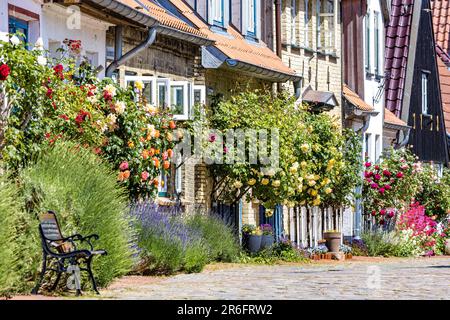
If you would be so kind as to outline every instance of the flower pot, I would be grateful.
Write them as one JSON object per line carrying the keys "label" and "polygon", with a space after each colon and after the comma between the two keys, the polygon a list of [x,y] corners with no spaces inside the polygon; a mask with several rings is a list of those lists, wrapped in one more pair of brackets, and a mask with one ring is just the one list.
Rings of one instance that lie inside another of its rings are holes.
{"label": "flower pot", "polygon": [[245,247],[251,253],[256,253],[260,250],[261,246],[262,236],[260,235],[248,235],[248,236]]}
{"label": "flower pot", "polygon": [[320,255],[318,254],[313,254],[311,257],[312,260],[320,260]]}
{"label": "flower pot", "polygon": [[326,245],[330,252],[339,252],[339,248],[341,244],[341,232],[325,232],[323,235],[323,237],[326,241]]}
{"label": "flower pot", "polygon": [[331,260],[332,258],[332,254],[330,253],[325,253],[325,259],[327,260]]}
{"label": "flower pot", "polygon": [[346,255],[345,253],[345,259],[352,259],[352,254],[351,253],[347,253]]}
{"label": "flower pot", "polygon": [[445,253],[446,255],[450,255],[450,239],[446,239],[445,244]]}
{"label": "flower pot", "polygon": [[274,239],[273,235],[262,235],[261,244],[261,249],[269,248],[273,245],[274,241]]}

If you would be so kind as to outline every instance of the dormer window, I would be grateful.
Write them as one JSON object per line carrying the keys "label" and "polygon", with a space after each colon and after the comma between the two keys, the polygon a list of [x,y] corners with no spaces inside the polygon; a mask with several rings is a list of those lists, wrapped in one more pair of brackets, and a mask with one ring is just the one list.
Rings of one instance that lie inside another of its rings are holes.
{"label": "dormer window", "polygon": [[226,0],[210,0],[210,8],[212,24],[216,26],[223,27],[224,27],[224,1]]}

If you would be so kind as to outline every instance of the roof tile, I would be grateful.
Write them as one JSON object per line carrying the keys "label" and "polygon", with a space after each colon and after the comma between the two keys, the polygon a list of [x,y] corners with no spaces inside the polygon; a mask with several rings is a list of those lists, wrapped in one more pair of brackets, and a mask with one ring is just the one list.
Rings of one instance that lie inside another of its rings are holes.
{"label": "roof tile", "polygon": [[390,109],[385,108],[384,118],[384,122],[390,124],[401,126],[405,126],[406,128],[407,124],[404,121],[399,118],[393,113],[389,110]]}
{"label": "roof tile", "polygon": [[435,35],[436,44],[440,46],[447,54],[450,53],[450,0],[431,0],[431,6],[433,17],[433,27]]}
{"label": "roof tile", "polygon": [[363,111],[370,112],[374,111],[374,107],[365,102],[358,94],[353,91],[345,84],[343,86],[343,94],[344,98],[357,108]]}
{"label": "roof tile", "polygon": [[437,64],[438,64],[440,84],[442,104],[443,108],[444,120],[447,133],[450,133],[450,71],[441,59],[437,57]]}

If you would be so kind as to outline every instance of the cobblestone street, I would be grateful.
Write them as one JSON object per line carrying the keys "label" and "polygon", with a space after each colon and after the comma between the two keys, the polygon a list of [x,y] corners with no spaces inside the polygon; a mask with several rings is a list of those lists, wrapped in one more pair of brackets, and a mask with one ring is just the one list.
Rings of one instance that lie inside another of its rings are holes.
{"label": "cobblestone street", "polygon": [[300,265],[251,266],[247,265],[224,265],[209,269],[199,274],[182,274],[165,278],[143,277],[126,277],[113,284],[109,289],[102,292],[101,298],[118,299],[389,299],[450,299],[450,257],[407,259],[359,258],[345,262],[315,263]]}

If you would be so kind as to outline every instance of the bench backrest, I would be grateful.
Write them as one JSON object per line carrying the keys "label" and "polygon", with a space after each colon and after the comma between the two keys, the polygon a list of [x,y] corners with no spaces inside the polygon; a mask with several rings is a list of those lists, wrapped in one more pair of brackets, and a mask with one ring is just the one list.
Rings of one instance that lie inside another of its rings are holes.
{"label": "bench backrest", "polygon": [[63,253],[69,252],[73,250],[73,247],[71,243],[66,242],[59,240],[63,238],[55,212],[51,211],[44,212],[39,217],[41,234],[43,238],[44,245],[46,245],[48,249],[52,248],[56,248],[58,252]]}

